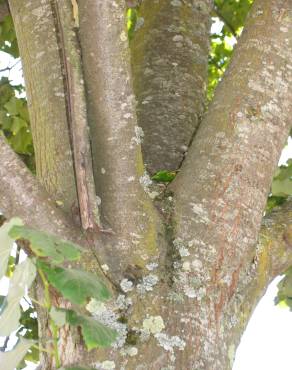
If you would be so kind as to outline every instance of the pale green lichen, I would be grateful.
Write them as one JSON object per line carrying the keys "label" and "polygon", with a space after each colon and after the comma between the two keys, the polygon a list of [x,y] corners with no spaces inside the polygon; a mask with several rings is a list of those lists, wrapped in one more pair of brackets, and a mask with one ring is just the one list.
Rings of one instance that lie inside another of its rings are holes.
{"label": "pale green lichen", "polygon": [[120,38],[122,42],[123,42],[127,41],[128,37],[125,31],[122,31],[120,35]]}
{"label": "pale green lichen", "polygon": [[165,350],[173,353],[175,347],[179,350],[184,350],[186,343],[182,339],[177,336],[168,336],[167,334],[163,333],[158,333],[156,334],[155,335],[155,339],[156,338],[160,346],[164,348]]}
{"label": "pale green lichen", "polygon": [[123,279],[120,284],[121,289],[126,293],[132,290],[133,290],[133,282],[127,279]]}
{"label": "pale green lichen", "polygon": [[144,294],[147,292],[152,291],[154,286],[158,283],[159,279],[157,275],[151,274],[148,275],[144,277],[143,278],[141,283],[137,285],[137,290],[140,294]]}
{"label": "pale green lichen", "polygon": [[126,347],[122,349],[120,353],[124,356],[128,356],[133,357],[137,355],[138,353],[138,349],[135,347]]}
{"label": "pale green lichen", "polygon": [[116,366],[114,362],[115,361],[111,361],[107,360],[105,361],[101,362],[103,363],[98,362],[93,365],[96,369],[101,370],[112,370],[116,368]]}
{"label": "pale green lichen", "polygon": [[161,332],[165,327],[163,320],[161,316],[150,316],[144,320],[143,323],[143,329],[147,332],[153,334],[157,334]]}
{"label": "pale green lichen", "polygon": [[92,298],[86,306],[86,308],[90,313],[98,315],[102,313],[106,310],[106,308],[105,304],[101,302],[96,300],[97,299]]}

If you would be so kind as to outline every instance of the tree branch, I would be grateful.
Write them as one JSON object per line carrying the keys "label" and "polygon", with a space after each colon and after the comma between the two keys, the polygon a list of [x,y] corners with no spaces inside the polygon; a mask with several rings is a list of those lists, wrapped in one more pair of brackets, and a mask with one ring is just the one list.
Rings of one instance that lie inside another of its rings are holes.
{"label": "tree branch", "polygon": [[2,22],[6,16],[10,14],[9,8],[7,2],[5,1],[1,1],[0,4],[0,22]]}
{"label": "tree branch", "polygon": [[72,154],[70,142],[68,120],[68,110],[64,77],[64,67],[60,42],[58,38],[60,30],[56,32],[57,22],[52,7],[52,2],[48,0],[40,2],[36,0],[28,2],[25,6],[17,0],[9,0],[10,8],[14,23],[24,70],[29,112],[35,152],[37,177],[51,196],[64,204],[64,210],[70,213],[73,207],[77,208],[78,216],[78,204]]}
{"label": "tree branch", "polygon": [[152,173],[162,170],[175,170],[180,166],[205,107],[205,103],[207,80],[207,70],[209,47],[209,37],[212,5],[212,1],[205,1],[203,6],[196,5],[190,0],[185,1],[176,6],[170,0],[161,0],[153,2],[152,0],[144,0],[139,9],[139,16],[133,38],[130,42],[132,61],[134,88],[138,104],[137,108],[138,124],[144,129],[145,137],[142,146],[144,158],[148,170]]}
{"label": "tree branch", "polygon": [[32,175],[21,160],[13,151],[5,141],[4,137],[0,135],[0,155],[1,159],[0,166],[0,209],[6,218],[19,217],[29,226],[51,233],[58,235],[63,238],[77,242],[81,242],[80,232],[76,230],[74,226],[69,222],[60,209],[56,207],[56,204],[39,185],[37,181]]}
{"label": "tree branch", "polygon": [[[222,253],[220,261],[220,271],[230,271],[231,264],[237,264],[255,244],[272,177],[290,128],[292,109],[290,102],[292,95],[291,83],[292,73],[285,65],[292,55],[292,36],[286,23],[287,17],[281,15],[291,12],[291,5],[286,5],[282,2],[259,0],[256,4],[237,47],[229,69],[221,84],[196,136],[185,162],[172,187],[176,194],[176,218],[178,234],[183,238],[201,235],[207,245],[213,244],[212,239],[222,239],[222,249],[216,251],[216,255]],[[208,224],[214,225],[214,235],[207,235],[203,232]],[[237,250],[235,258],[227,257],[233,249]],[[243,243],[238,233],[246,236]],[[267,26],[270,32],[266,34]]]}
{"label": "tree branch", "polygon": [[128,265],[137,264],[143,268],[150,257],[157,258],[157,220],[156,211],[141,186],[140,181],[146,181],[143,176],[143,166],[140,143],[142,134],[137,124],[135,109],[135,100],[132,89],[130,69],[129,51],[125,17],[125,2],[121,0],[114,2],[107,0],[89,0],[79,3],[80,25],[80,37],[88,100],[89,119],[91,126],[91,138],[93,154],[95,181],[98,195],[101,199],[101,207],[103,223],[113,235],[112,247],[108,246],[107,254],[111,265],[116,258],[116,271],[123,272]]}
{"label": "tree branch", "polygon": [[[282,149],[285,143],[291,126],[292,106],[292,70],[287,68],[287,61],[292,60],[292,31],[290,26],[292,7],[292,3],[282,0],[259,0],[255,2],[227,73],[217,89],[214,99],[196,135],[182,168],[171,187],[175,194],[174,222],[175,227],[176,245],[184,248],[181,268],[174,270],[175,291],[184,293],[183,303],[176,308],[186,315],[195,305],[197,309],[193,316],[194,324],[185,327],[187,341],[195,356],[192,352],[181,354],[190,362],[184,363],[184,367],[213,368],[217,358],[225,358],[228,348],[222,348],[220,343],[229,343],[225,338],[232,334],[219,330],[230,318],[228,311],[229,303],[236,293],[238,286],[245,285],[247,267],[251,262],[254,254],[270,184]],[[219,339],[218,346],[214,345],[206,357],[203,344],[198,340],[195,351],[192,346],[193,337],[199,332],[202,338],[208,336],[208,332],[215,332]],[[226,356],[226,369],[231,368]]]}

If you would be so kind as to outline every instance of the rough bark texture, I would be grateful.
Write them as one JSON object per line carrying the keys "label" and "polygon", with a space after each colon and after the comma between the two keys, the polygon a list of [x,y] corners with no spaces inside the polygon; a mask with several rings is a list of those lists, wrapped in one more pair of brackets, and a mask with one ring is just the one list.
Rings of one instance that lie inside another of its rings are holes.
{"label": "rough bark texture", "polygon": [[[103,230],[84,233],[66,219],[0,137],[0,207],[7,216],[18,215],[30,224],[75,240],[91,249],[81,261],[81,265],[89,271],[100,271],[100,264],[107,262],[115,293],[122,293],[117,284],[124,277],[124,293],[110,303],[108,310],[101,318],[119,324],[119,345],[110,349],[87,352],[78,333],[66,327],[60,333],[60,354],[62,365],[94,366],[99,369],[107,368],[148,370],[164,369],[231,370],[236,347],[253,309],[272,278],[291,263],[291,201],[282,211],[276,210],[264,219],[260,240],[259,232],[272,176],[281,150],[291,125],[292,102],[292,3],[284,0],[256,0],[228,72],[217,90],[216,95],[192,143],[180,172],[160,203],[161,217],[141,187],[142,182],[150,193],[141,155],[141,142],[132,90],[128,46],[125,24],[124,2],[108,0],[79,1],[80,21],[80,38],[86,88],[96,191],[101,200]],[[21,8],[17,1],[11,0],[11,8],[24,61],[36,150],[39,156],[38,176],[50,194],[68,206],[72,200],[82,202],[76,194],[75,183],[82,179],[93,188],[92,178],[77,172],[78,163],[74,163],[83,144],[88,156],[87,116],[82,87],[74,85],[82,73],[76,40],[54,34],[54,25],[63,29],[63,36],[70,35],[65,13],[70,11],[69,2],[31,1]],[[203,106],[203,84],[207,49],[207,31],[209,2],[173,1],[153,1],[153,10],[145,0],[145,30],[151,26],[151,32],[137,38],[132,54],[140,57],[134,64],[138,105],[138,119],[145,124],[145,161],[165,170],[181,160],[172,136],[184,143],[189,141]],[[150,144],[150,125],[154,136],[170,135],[168,150],[160,143]],[[47,345],[47,319],[44,314],[40,319],[42,343]],[[53,362],[49,355],[44,355],[42,370],[51,370]],[[180,134],[180,120],[184,120],[186,136]],[[175,43],[180,52],[174,55],[170,43]],[[62,52],[69,58],[62,70]],[[172,96],[171,88],[176,86],[180,96]],[[180,74],[170,71],[172,60]],[[74,99],[77,95],[82,103],[79,110]],[[132,290],[125,289],[130,281],[134,284]],[[162,45],[162,36],[171,42]],[[160,59],[165,61],[165,69],[160,67]],[[158,147],[163,147],[158,157],[156,151]],[[43,173],[42,163],[50,175]],[[194,22],[195,26],[189,24],[192,15]],[[78,133],[76,142],[71,136]],[[145,98],[154,95],[154,101]],[[30,14],[29,26],[25,21]],[[63,181],[61,175],[70,176]],[[197,56],[193,66],[190,61]],[[166,226],[161,228],[161,218]]]}
{"label": "rough bark texture", "polygon": [[77,233],[70,222],[63,214],[56,204],[31,174],[24,164],[12,150],[1,135],[0,137],[0,155],[1,159],[0,174],[1,181],[0,192],[1,204],[0,202],[1,213],[7,217],[5,218],[18,217],[22,218],[25,223],[41,230],[45,230],[64,238],[80,240],[80,233]]}
{"label": "rough bark texture", "polygon": [[14,22],[22,60],[26,85],[26,92],[28,101],[30,120],[35,152],[37,175],[41,182],[54,199],[63,202],[65,210],[69,212],[71,208],[78,205],[74,172],[67,117],[67,108],[64,83],[64,77],[61,60],[61,52],[58,41],[60,36],[58,32],[56,16],[50,0],[43,1],[33,0],[24,4],[16,0],[11,0],[9,3]]}
{"label": "rough bark texture", "polygon": [[92,133],[91,137],[97,194],[101,201],[102,220],[105,231],[113,236],[107,240],[107,250],[105,254],[107,261],[116,271],[128,269],[128,265],[137,265],[141,268],[145,267],[150,256],[158,258],[157,239],[157,232],[159,228],[158,218],[149,197],[145,194],[142,185],[147,186],[148,179],[145,175],[141,153],[141,133],[137,123],[135,108],[135,98],[132,91],[127,33],[125,19],[125,2],[121,0],[115,2],[90,0],[79,4],[80,22],[80,36],[87,91],[90,127]]}
{"label": "rough bark texture", "polygon": [[207,64],[209,47],[210,14],[212,6],[212,1],[191,1],[147,0],[142,2],[136,26],[137,30],[130,42],[134,84],[134,89],[137,100],[137,111],[138,123],[143,129],[145,136],[142,147],[145,163],[148,171],[152,174],[161,170],[176,170],[181,164],[204,110],[205,94],[207,83]]}
{"label": "rough bark texture", "polygon": [[76,32],[76,25],[77,19],[74,19],[72,12],[72,4],[70,0],[61,1],[57,0],[54,5],[55,14],[58,27],[64,72],[64,82],[66,93],[66,99],[68,119],[68,123],[71,136],[71,142],[73,154],[76,183],[81,223],[84,229],[93,229],[100,225],[100,219],[93,175],[89,127],[87,121],[87,111],[84,86],[84,82],[81,61],[80,50]]}
{"label": "rough bark texture", "polygon": [[0,1],[0,22],[2,22],[6,16],[10,14],[8,4],[7,5],[6,1],[2,1],[1,3]]}
{"label": "rough bark texture", "polygon": [[[245,277],[244,271],[248,262],[252,260],[271,179],[291,125],[291,69],[287,68],[287,61],[291,59],[292,31],[289,25],[291,21],[291,4],[284,1],[261,1],[256,3],[247,22],[245,30],[236,48],[232,63],[224,79],[217,90],[214,100],[200,127],[180,173],[171,188],[175,193],[175,222],[176,237],[183,246],[189,246],[190,256],[183,259],[183,263],[190,263],[190,271],[180,272],[177,279],[177,290],[186,289],[192,297],[181,309],[187,317],[195,302],[200,302],[200,308],[194,312],[195,326],[186,325],[190,342],[182,356],[187,356],[189,366],[195,368],[229,368],[229,353],[231,348],[236,347],[237,341],[228,342],[232,331],[232,324],[238,315],[238,311],[230,313],[229,308],[233,300],[241,298],[235,295],[237,287]],[[207,350],[205,346],[207,337],[212,346]],[[192,283],[192,279],[197,281],[197,287]],[[201,338],[196,334],[201,331]]]}

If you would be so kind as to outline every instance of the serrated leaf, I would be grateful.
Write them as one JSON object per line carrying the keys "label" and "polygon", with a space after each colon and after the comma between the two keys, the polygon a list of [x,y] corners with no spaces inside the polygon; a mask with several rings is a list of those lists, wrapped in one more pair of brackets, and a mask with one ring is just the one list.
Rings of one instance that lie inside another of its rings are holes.
{"label": "serrated leaf", "polygon": [[49,283],[59,291],[63,296],[65,298],[69,300],[75,304],[85,304],[90,298],[94,298],[98,300],[103,301],[110,299],[110,293],[106,286],[99,277],[91,273],[86,272],[81,270],[57,267],[51,267],[42,263],[40,266],[45,272],[47,276]]}
{"label": "serrated leaf", "polygon": [[89,316],[79,315],[75,312],[68,309],[66,318],[68,323],[73,326],[80,326],[82,331],[83,338],[88,350],[99,347],[108,347],[114,342],[117,337],[117,332],[114,330],[105,326],[96,320]]}
{"label": "serrated leaf", "polygon": [[61,327],[66,324],[66,312],[63,311],[65,310],[59,310],[54,307],[52,307],[52,309],[50,311],[50,316],[54,322],[58,327]]}
{"label": "serrated leaf", "polygon": [[25,226],[15,226],[10,230],[9,235],[14,238],[17,239],[23,238],[29,241],[31,250],[39,257],[49,257],[53,263],[58,264],[62,263],[66,260],[71,261],[78,260],[80,256],[81,247],[69,241],[62,240],[56,236],[40,231],[29,228]]}
{"label": "serrated leaf", "polygon": [[0,336],[9,336],[12,331],[16,330],[19,326],[19,321],[21,314],[19,302],[24,295],[26,288],[29,288],[34,280],[36,275],[36,267],[28,257],[26,260],[17,266],[13,275],[10,281],[8,294],[2,306],[3,308],[0,315]]}
{"label": "serrated leaf", "polygon": [[9,221],[4,223],[0,228],[0,280],[5,274],[7,269],[9,258],[14,241],[9,235],[9,232],[12,227],[16,225],[23,225],[22,221],[18,218],[13,218]]}
{"label": "serrated leaf", "polygon": [[0,364],[5,365],[5,370],[14,370],[21,361],[29,349],[35,342],[35,341],[23,339],[21,338],[18,343],[14,348],[12,351],[2,352],[0,352]]}

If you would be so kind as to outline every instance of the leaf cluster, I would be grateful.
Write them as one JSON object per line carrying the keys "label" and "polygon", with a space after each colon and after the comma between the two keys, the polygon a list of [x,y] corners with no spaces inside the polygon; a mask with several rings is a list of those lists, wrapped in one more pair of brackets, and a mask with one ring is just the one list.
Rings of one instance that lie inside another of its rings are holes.
{"label": "leaf cluster", "polygon": [[221,79],[229,63],[233,51],[233,47],[236,42],[237,37],[239,37],[242,31],[247,14],[254,0],[241,0],[237,1],[231,0],[215,0],[214,13],[212,18],[214,23],[220,21],[222,22],[221,29],[211,35],[211,44],[208,68],[209,74],[208,89],[207,94],[208,100],[212,100],[216,86]]}
{"label": "leaf cluster", "polygon": [[[50,318],[51,331],[53,335],[52,342],[52,352],[55,357],[55,362],[59,367],[58,350],[58,328],[67,324],[81,328],[84,341],[88,350],[99,347],[107,347],[117,338],[117,332],[99,322],[92,317],[83,313],[83,307],[93,298],[98,301],[107,301],[111,295],[106,285],[97,275],[78,269],[70,268],[67,264],[80,260],[81,254],[85,252],[80,246],[47,233],[32,229],[24,225],[20,219],[14,218],[2,225],[0,229],[0,278],[4,276],[9,268],[9,261],[14,242],[20,240],[25,240],[29,246],[29,257],[23,262],[16,266],[10,280],[8,296],[0,297],[0,336],[10,336],[13,331],[17,330],[19,339],[13,350],[0,354],[2,360],[6,365],[6,370],[12,370],[18,365],[20,369],[24,364],[24,360],[37,360],[39,348],[35,346],[37,339],[37,322],[33,306],[26,310],[21,309],[20,302],[38,275],[43,283],[44,294],[45,298],[44,302],[39,302],[47,311]],[[52,287],[57,291],[59,295],[73,304],[74,309],[60,309],[52,305],[50,296]]]}
{"label": "leaf cluster", "polygon": [[[19,96],[24,95],[24,86],[20,85],[13,85],[7,77],[2,77],[0,80],[0,134],[4,135],[14,151],[20,155],[32,171],[34,171],[34,154],[27,104],[26,99]],[[15,64],[20,63],[18,47],[13,22],[11,17],[9,14],[0,24],[0,51],[7,53],[13,58],[15,58]],[[3,71],[10,71],[14,68],[7,66]]]}

